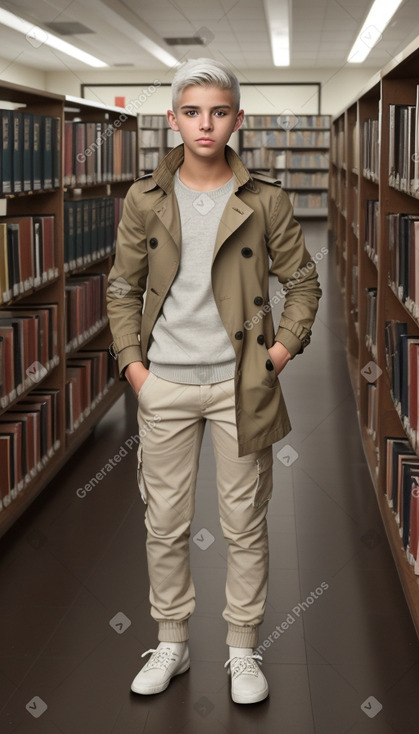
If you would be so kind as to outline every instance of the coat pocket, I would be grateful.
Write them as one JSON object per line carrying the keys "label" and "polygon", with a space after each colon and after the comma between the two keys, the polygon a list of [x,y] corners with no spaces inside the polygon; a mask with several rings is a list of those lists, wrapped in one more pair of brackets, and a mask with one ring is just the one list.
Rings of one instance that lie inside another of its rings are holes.
{"label": "coat pocket", "polygon": [[257,472],[255,488],[253,496],[252,504],[256,509],[260,507],[271,499],[273,490],[273,474],[272,470],[273,464],[272,448],[271,446],[264,450],[256,460],[256,472]]}
{"label": "coat pocket", "polygon": [[143,473],[143,463],[142,452],[143,448],[141,444],[139,444],[137,452],[137,481],[143,503],[147,504],[147,496],[145,483]]}

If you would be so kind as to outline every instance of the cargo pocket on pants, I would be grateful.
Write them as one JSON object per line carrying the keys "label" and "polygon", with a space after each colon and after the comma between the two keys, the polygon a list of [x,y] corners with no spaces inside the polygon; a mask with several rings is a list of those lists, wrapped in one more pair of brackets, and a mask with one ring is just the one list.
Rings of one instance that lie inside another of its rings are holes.
{"label": "cargo pocket on pants", "polygon": [[137,481],[143,503],[147,504],[146,488],[144,480],[143,472],[142,447],[141,442],[138,447],[137,454]]}
{"label": "cargo pocket on pants", "polygon": [[269,447],[266,452],[259,457],[256,461],[256,472],[257,470],[256,483],[252,503],[253,507],[258,508],[271,499],[273,488],[273,474],[272,470],[273,464],[272,447]]}

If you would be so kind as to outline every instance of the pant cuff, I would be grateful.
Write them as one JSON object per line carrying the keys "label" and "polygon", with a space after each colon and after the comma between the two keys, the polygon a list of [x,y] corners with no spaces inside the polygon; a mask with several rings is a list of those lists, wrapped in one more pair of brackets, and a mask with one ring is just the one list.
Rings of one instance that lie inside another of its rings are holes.
{"label": "pant cuff", "polygon": [[158,636],[158,640],[161,642],[180,642],[187,641],[189,637],[188,621],[179,621],[170,620],[166,621],[159,621]]}
{"label": "pant cuff", "polygon": [[229,622],[228,625],[228,630],[226,642],[228,646],[241,647],[256,647],[258,642],[258,637],[259,625],[248,625],[244,626],[240,625],[236,625]]}

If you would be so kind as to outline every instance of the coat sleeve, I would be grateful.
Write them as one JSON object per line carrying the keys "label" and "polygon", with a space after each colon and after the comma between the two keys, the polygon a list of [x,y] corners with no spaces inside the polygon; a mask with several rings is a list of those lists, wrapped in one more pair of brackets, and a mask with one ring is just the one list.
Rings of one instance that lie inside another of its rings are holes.
{"label": "coat sleeve", "polygon": [[288,350],[292,357],[301,352],[310,343],[311,329],[318,307],[318,302],[322,294],[319,283],[315,264],[305,246],[304,238],[300,224],[295,220],[291,203],[288,195],[280,189],[270,223],[267,247],[272,261],[270,272],[277,276],[278,280],[283,286],[281,292],[285,297],[284,306],[275,339],[283,344]]}
{"label": "coat sleeve", "polygon": [[118,359],[119,372],[121,376],[129,363],[136,361],[142,361],[140,334],[144,293],[146,288],[148,269],[148,261],[145,230],[143,216],[137,200],[138,196],[136,184],[132,184],[125,198],[122,217],[118,228],[115,260],[108,277],[107,300],[107,311],[113,340],[110,350],[114,357]]}

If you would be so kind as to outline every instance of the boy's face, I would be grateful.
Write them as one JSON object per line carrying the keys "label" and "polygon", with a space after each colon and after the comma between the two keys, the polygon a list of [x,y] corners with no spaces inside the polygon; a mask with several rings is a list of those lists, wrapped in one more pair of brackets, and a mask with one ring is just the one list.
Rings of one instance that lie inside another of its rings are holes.
{"label": "boy's face", "polygon": [[176,112],[169,110],[167,114],[167,118],[172,129],[180,132],[182,138],[186,148],[196,156],[207,159],[214,159],[224,154],[224,149],[232,133],[239,128],[243,121],[244,114],[243,109],[237,112],[233,100],[232,91],[214,86],[205,86],[191,85],[184,89],[180,98],[178,108]]}

